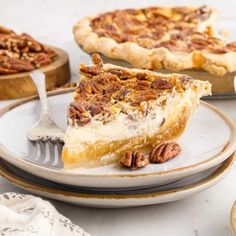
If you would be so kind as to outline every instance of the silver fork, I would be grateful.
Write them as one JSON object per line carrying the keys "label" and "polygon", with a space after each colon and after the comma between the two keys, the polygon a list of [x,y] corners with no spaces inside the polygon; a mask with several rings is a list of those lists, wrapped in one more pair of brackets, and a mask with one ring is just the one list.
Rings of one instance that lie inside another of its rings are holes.
{"label": "silver fork", "polygon": [[30,73],[30,76],[37,88],[42,108],[41,111],[41,116],[38,122],[37,122],[30,128],[28,132],[28,136],[29,140],[34,141],[34,142],[30,149],[35,149],[30,151],[34,154],[34,159],[32,161],[45,166],[54,167],[61,167],[62,163],[60,157],[63,143],[64,131],[56,125],[56,124],[51,118],[49,114],[49,108],[46,91],[45,84],[45,74],[37,70]]}

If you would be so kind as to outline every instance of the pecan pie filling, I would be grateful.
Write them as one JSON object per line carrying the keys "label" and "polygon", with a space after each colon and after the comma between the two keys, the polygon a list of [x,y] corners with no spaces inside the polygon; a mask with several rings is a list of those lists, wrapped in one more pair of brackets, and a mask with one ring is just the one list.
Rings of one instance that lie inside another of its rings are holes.
{"label": "pecan pie filling", "polygon": [[[101,58],[96,64],[89,66],[81,65],[80,70],[81,74],[83,75],[79,84],[77,87],[76,94],[74,98],[74,102],[71,103],[68,110],[68,117],[79,126],[83,126],[91,122],[92,119],[102,120],[103,122],[107,122],[112,119],[113,119],[117,112],[126,114],[131,110],[137,110],[145,116],[150,108],[144,106],[145,102],[158,100],[157,99],[165,96],[174,86],[177,91],[186,90],[187,86],[193,79],[185,75],[179,76],[178,78],[173,76],[171,81],[164,77],[156,75],[151,76],[146,73],[137,72],[137,73],[120,68],[105,69],[102,65]],[[92,59],[96,58],[98,61],[98,54],[94,54]],[[163,99],[160,99],[160,103],[163,103]]]}
{"label": "pecan pie filling", "polygon": [[91,24],[92,30],[100,37],[108,37],[114,39],[117,43],[134,42],[143,47],[149,49],[164,47],[173,52],[187,52],[187,53],[198,50],[204,50],[219,54],[231,51],[236,51],[235,43],[228,44],[217,38],[212,37],[208,31],[202,32],[198,31],[198,24],[208,19],[212,10],[203,5],[202,7],[194,9],[186,7],[179,7],[167,9],[157,7],[153,7],[144,9],[136,9],[118,10],[100,15],[91,20]]}

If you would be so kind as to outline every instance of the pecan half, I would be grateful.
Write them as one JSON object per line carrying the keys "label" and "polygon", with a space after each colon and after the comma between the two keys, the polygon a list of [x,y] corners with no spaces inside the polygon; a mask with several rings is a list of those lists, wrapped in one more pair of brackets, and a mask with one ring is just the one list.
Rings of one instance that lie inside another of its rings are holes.
{"label": "pecan half", "polygon": [[20,36],[27,41],[27,46],[28,46],[30,50],[37,52],[40,52],[42,49],[42,47],[40,43],[35,40],[29,35],[25,33],[24,33]]}
{"label": "pecan half", "polygon": [[139,80],[148,80],[148,78],[149,78],[147,74],[143,73],[139,72],[141,73],[137,73],[136,78]]}
{"label": "pecan half", "polygon": [[193,38],[191,41],[190,45],[189,46],[190,50],[198,50],[207,49],[209,45],[209,42],[203,38]]}
{"label": "pecan half", "polygon": [[167,80],[159,79],[154,81],[153,81],[151,85],[151,88],[156,89],[163,90],[167,89],[171,89],[172,87],[172,86]]}
{"label": "pecan half", "polygon": [[12,30],[9,29],[5,27],[1,26],[0,27],[0,34],[8,34],[12,33]]}
{"label": "pecan half", "polygon": [[147,156],[141,152],[133,152],[129,151],[121,158],[120,163],[124,166],[131,169],[137,169],[145,166],[150,163]]}
{"label": "pecan half", "polygon": [[132,73],[131,73],[128,71],[121,68],[111,68],[113,69],[109,69],[108,71],[113,74],[118,76],[119,78],[119,79],[123,80],[127,80],[132,78],[133,77]]}
{"label": "pecan half", "polygon": [[9,58],[6,62],[2,63],[2,66],[8,69],[10,69],[18,71],[29,71],[34,69],[34,66],[29,62],[24,60],[13,58]]}
{"label": "pecan half", "polygon": [[151,163],[162,163],[172,159],[178,155],[181,151],[181,147],[176,143],[174,142],[170,142],[168,143],[162,143],[156,146],[152,151],[149,159]]}
{"label": "pecan half", "polygon": [[88,107],[88,109],[90,112],[91,116],[94,116],[102,112],[102,110],[99,106],[94,104],[90,104]]}
{"label": "pecan half", "polygon": [[68,117],[78,124],[76,125],[83,126],[87,124],[91,121],[91,118],[83,105],[77,102],[72,102],[69,107],[68,110]]}
{"label": "pecan half", "polygon": [[97,66],[90,66],[80,65],[80,72],[88,75],[95,76],[93,75],[98,75],[102,72],[102,68],[101,68]]}
{"label": "pecan half", "polygon": [[43,66],[45,66],[51,63],[52,61],[49,55],[48,55],[44,53],[39,53],[37,54],[36,54],[34,59],[33,62],[36,66],[37,68]]}
{"label": "pecan half", "polygon": [[99,54],[95,53],[93,54],[92,55],[92,61],[94,65],[96,65],[101,68],[103,66],[103,62]]}
{"label": "pecan half", "polygon": [[4,75],[15,73],[17,72],[17,70],[11,69],[10,69],[3,67],[0,65],[0,76],[1,74]]}

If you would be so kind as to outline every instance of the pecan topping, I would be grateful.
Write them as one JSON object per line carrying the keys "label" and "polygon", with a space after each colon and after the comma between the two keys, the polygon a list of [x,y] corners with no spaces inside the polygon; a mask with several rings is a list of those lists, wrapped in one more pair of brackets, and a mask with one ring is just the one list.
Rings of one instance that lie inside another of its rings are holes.
{"label": "pecan topping", "polygon": [[148,78],[147,74],[143,73],[138,73],[136,76],[138,80],[148,80]]}
{"label": "pecan topping", "polygon": [[96,66],[87,66],[81,65],[80,68],[80,72],[84,73],[88,75],[92,75],[91,76],[100,74],[102,71],[100,67]]}
{"label": "pecan topping", "polygon": [[78,124],[76,125],[83,126],[87,124],[91,121],[91,119],[89,115],[86,111],[85,107],[81,104],[76,102],[72,102],[69,107],[68,110],[68,117],[74,121]]}
{"label": "pecan topping", "polygon": [[126,88],[122,88],[118,94],[117,94],[115,98],[120,101],[124,100],[130,95],[131,91],[131,90]]}
{"label": "pecan topping", "polygon": [[45,66],[51,63],[56,55],[54,51],[50,49],[38,42],[30,36],[24,33],[20,35],[17,34],[13,31],[9,29],[0,26],[0,74],[8,74],[26,71],[30,71],[40,67]]}
{"label": "pecan topping", "polygon": [[92,61],[94,65],[96,65],[101,68],[103,66],[103,62],[99,54],[95,53],[92,55]]}
{"label": "pecan topping", "polygon": [[172,85],[166,80],[161,79],[153,81],[152,85],[151,83],[151,88],[156,89],[164,90],[165,89],[171,89],[172,87]]}
{"label": "pecan topping", "polygon": [[[107,37],[112,38],[119,43],[128,42],[135,42],[145,48],[151,48],[164,47],[174,51],[178,49],[177,42],[178,39],[185,40],[191,38],[193,29],[197,29],[199,23],[208,19],[211,13],[211,9],[203,5],[202,7],[194,8],[183,7],[179,8],[171,8],[166,11],[166,9],[156,7],[152,7],[141,9],[133,9],[119,10],[102,14],[94,18],[91,22],[91,26],[94,32],[98,34],[99,37]],[[170,40],[163,42],[167,33],[174,36]],[[178,32],[176,35],[176,29]]]}
{"label": "pecan topping", "polygon": [[13,32],[9,29],[2,26],[0,26],[0,34],[9,34]]}
{"label": "pecan topping", "polygon": [[109,72],[113,74],[118,76],[120,79],[124,80],[131,79],[133,77],[131,73],[126,70],[118,68],[116,69],[110,69]]}
{"label": "pecan topping", "polygon": [[[207,51],[218,54],[223,54],[231,51],[230,47],[226,46],[226,43],[220,39],[212,38],[212,33],[209,27],[205,27],[205,32],[199,31],[199,24],[208,20],[211,16],[213,10],[205,6],[193,8],[185,7],[175,7],[168,9],[155,7],[151,7],[142,9],[133,9],[119,10],[102,14],[92,19],[91,24],[92,30],[100,37],[107,37],[113,39],[119,43],[130,42],[134,42],[142,47],[150,49],[163,47],[168,49],[169,51],[178,52],[186,52],[188,53],[196,50]],[[129,76],[124,76],[123,79],[129,79]],[[233,51],[236,51],[233,46]]]}
{"label": "pecan topping", "polygon": [[168,143],[162,143],[156,146],[152,151],[149,159],[151,163],[162,163],[172,159],[178,155],[181,151],[181,147],[176,143],[174,142],[170,142]]}
{"label": "pecan topping", "polygon": [[98,105],[92,104],[88,106],[88,110],[89,110],[91,115],[94,116],[100,113],[101,113],[102,110]]}
{"label": "pecan topping", "polygon": [[[171,77],[171,79],[167,76],[163,75],[161,78],[159,74],[151,74],[148,72],[131,71],[125,68],[110,68],[106,66],[98,67],[100,66],[94,64],[89,66],[85,65],[80,67],[82,73],[84,73],[77,87],[74,99],[75,103],[72,103],[68,112],[68,117],[73,120],[75,120],[76,125],[84,125],[92,120],[96,121],[100,121],[105,124],[115,117],[120,113],[123,113],[127,118],[130,110],[132,114],[132,120],[136,120],[137,116],[142,117],[146,116],[148,112],[153,108],[149,106],[149,102],[156,100],[167,90],[174,87],[179,91],[186,88],[190,82],[189,80],[183,81],[182,76]],[[95,62],[102,66],[102,60],[97,53],[92,62]]]}
{"label": "pecan topping", "polygon": [[129,151],[121,158],[120,163],[124,166],[131,169],[137,169],[146,166],[149,162],[148,157],[143,154],[144,153],[138,152],[133,152]]}
{"label": "pecan topping", "polygon": [[207,5],[206,7],[205,5],[197,9],[190,14],[185,16],[185,20],[188,21],[193,21],[198,19],[205,20],[208,18],[211,12],[207,7]]}

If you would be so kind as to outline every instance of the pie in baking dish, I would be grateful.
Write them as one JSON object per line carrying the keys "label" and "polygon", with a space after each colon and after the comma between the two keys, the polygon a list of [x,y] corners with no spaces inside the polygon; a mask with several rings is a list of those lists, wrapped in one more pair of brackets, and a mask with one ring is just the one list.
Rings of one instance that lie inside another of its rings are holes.
{"label": "pie in baking dish", "polygon": [[214,37],[214,31],[213,26],[216,16],[215,10],[205,6],[200,7],[175,7],[171,8],[165,7],[152,7],[140,9],[134,9],[118,10],[106,13],[93,17],[87,17],[79,21],[74,27],[74,35],[77,42],[86,52],[99,52],[110,58],[121,59],[131,63],[136,67],[150,69],[159,69],[164,68],[169,70],[176,71],[195,68],[205,70],[214,75],[222,76],[228,72],[232,72],[236,70],[236,42],[227,43],[218,38]]}
{"label": "pie in baking dish", "polygon": [[172,140],[176,138],[183,133],[193,112],[198,104],[200,97],[211,94],[211,86],[208,82],[195,80],[185,75],[177,74],[164,74],[138,69],[129,69],[109,64],[104,64],[97,53],[92,56],[93,65],[80,65],[81,78],[74,95],[74,101],[68,106],[68,126],[64,140],[65,144],[63,148],[62,157],[65,168],[82,167],[91,167],[108,164],[114,162],[126,152],[131,150],[147,149],[152,147],[163,141]]}

